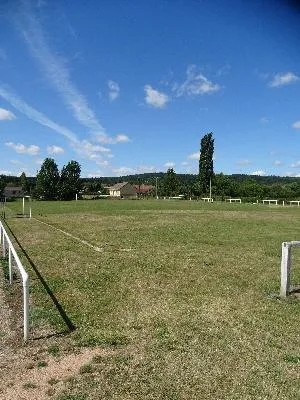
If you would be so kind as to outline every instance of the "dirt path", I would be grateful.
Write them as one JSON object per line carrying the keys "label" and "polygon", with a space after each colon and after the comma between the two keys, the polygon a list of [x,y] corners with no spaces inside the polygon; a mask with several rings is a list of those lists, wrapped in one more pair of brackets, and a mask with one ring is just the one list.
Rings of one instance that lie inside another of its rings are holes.
{"label": "dirt path", "polygon": [[80,367],[90,363],[94,356],[107,354],[109,352],[102,349],[92,348],[86,348],[74,353],[55,357],[49,355],[43,358],[43,366],[37,362],[30,364],[26,363],[22,365],[19,364],[17,369],[17,364],[13,365],[11,370],[7,372],[6,376],[3,376],[4,380],[0,380],[3,387],[0,393],[0,400],[40,400],[49,399],[49,395],[58,394],[63,388],[67,379],[77,375],[80,371]]}
{"label": "dirt path", "polygon": [[[100,355],[104,356],[112,353],[112,351],[98,348],[74,348],[69,337],[55,335],[51,336],[51,331],[47,329],[39,332],[34,332],[34,337],[41,337],[37,340],[29,340],[28,345],[23,345],[22,338],[22,327],[18,326],[13,310],[10,309],[8,302],[9,295],[6,291],[1,265],[0,266],[0,400],[40,400],[47,399],[63,390],[66,380],[79,374],[82,366],[91,362],[94,356]],[[59,349],[55,353],[48,350],[52,348]]]}
{"label": "dirt path", "polygon": [[15,358],[14,343],[16,340],[16,332],[12,328],[12,322],[13,318],[12,311],[7,304],[6,299],[4,288],[5,286],[3,274],[1,268],[0,275],[0,379],[1,377],[1,371],[9,366],[10,362]]}

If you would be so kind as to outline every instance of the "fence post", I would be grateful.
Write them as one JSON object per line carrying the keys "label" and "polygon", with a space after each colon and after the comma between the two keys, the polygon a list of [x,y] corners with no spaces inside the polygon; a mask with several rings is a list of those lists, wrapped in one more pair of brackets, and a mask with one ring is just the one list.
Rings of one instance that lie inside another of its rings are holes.
{"label": "fence post", "polygon": [[4,228],[2,228],[2,255],[4,259],[6,256],[6,248],[5,237]]}
{"label": "fence post", "polygon": [[28,341],[29,329],[29,283],[28,278],[23,280],[23,290],[24,310],[24,342],[26,342]]}
{"label": "fence post", "polygon": [[11,286],[12,282],[12,258],[11,247],[9,244],[8,254],[9,262],[8,260],[9,264],[9,283]]}
{"label": "fence post", "polygon": [[281,284],[280,295],[281,297],[285,297],[289,294],[290,288],[290,284],[291,262],[291,247],[290,243],[286,242],[282,242],[282,250],[281,271]]}

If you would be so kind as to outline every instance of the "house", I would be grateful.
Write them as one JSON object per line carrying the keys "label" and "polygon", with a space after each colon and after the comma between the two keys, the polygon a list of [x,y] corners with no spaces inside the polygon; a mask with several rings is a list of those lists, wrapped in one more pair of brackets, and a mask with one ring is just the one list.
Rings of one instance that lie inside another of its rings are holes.
{"label": "house", "polygon": [[143,184],[141,185],[133,185],[135,189],[138,196],[141,197],[145,197],[154,194],[155,190],[155,186],[151,185],[147,185]]}
{"label": "house", "polygon": [[22,187],[18,187],[6,186],[3,191],[3,196],[7,198],[19,198],[23,197],[25,193]]}
{"label": "house", "polygon": [[123,183],[118,183],[108,188],[110,196],[110,197],[115,198],[125,198],[130,199],[135,198],[137,197],[136,192],[134,186],[127,182],[121,182]]}

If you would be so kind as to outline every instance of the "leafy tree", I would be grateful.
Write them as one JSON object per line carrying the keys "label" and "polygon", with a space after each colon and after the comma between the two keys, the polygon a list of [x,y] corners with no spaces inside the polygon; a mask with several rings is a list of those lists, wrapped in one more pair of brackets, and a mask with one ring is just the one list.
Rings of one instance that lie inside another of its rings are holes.
{"label": "leafy tree", "polygon": [[46,158],[43,163],[40,170],[37,175],[36,182],[35,197],[40,198],[46,200],[53,200],[58,198],[59,180],[59,173],[57,165],[54,159]]}
{"label": "leafy tree", "polygon": [[179,185],[179,180],[173,168],[169,168],[167,171],[167,173],[163,181],[163,191],[164,195],[169,196],[173,196],[178,195]]}
{"label": "leafy tree", "polygon": [[81,168],[78,162],[71,160],[67,165],[62,168],[60,180],[59,189],[60,198],[64,200],[70,200],[75,199],[75,195],[81,190],[82,186],[80,179]]}
{"label": "leafy tree", "polygon": [[20,183],[22,187],[22,189],[25,193],[29,192],[30,186],[26,176],[25,172],[22,172],[21,176],[20,174]]}
{"label": "leafy tree", "polygon": [[199,169],[199,177],[200,189],[203,194],[207,194],[209,192],[210,182],[213,178],[213,162],[214,144],[214,140],[211,133],[207,133],[201,140],[200,150]]}
{"label": "leafy tree", "polygon": [[226,196],[230,196],[231,189],[231,185],[230,178],[222,173],[215,175],[214,182],[214,193],[219,196],[221,196],[222,201],[224,200]]}
{"label": "leafy tree", "polygon": [[6,185],[6,183],[2,176],[0,176],[0,197],[3,193],[3,191]]}

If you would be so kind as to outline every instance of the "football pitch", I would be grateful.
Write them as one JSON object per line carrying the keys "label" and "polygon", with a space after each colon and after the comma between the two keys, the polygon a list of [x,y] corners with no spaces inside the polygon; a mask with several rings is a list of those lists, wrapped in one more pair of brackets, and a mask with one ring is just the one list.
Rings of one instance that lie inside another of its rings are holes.
{"label": "football pitch", "polygon": [[[68,393],[85,396],[73,398],[141,399],[299,399],[300,385],[299,315],[300,301],[292,296],[286,300],[279,299],[281,242],[300,239],[300,208],[218,203],[208,204],[192,201],[147,200],[133,201],[91,200],[74,202],[32,202],[32,219],[12,217],[21,210],[21,202],[10,203],[7,224],[23,250],[18,253],[30,275],[31,284],[30,295],[32,336],[42,329],[57,332],[69,330],[69,335],[76,346],[98,346],[108,349],[118,349],[117,355],[104,356],[94,364],[92,374],[82,374],[67,384]],[[300,284],[300,248],[293,251],[293,284]]]}

